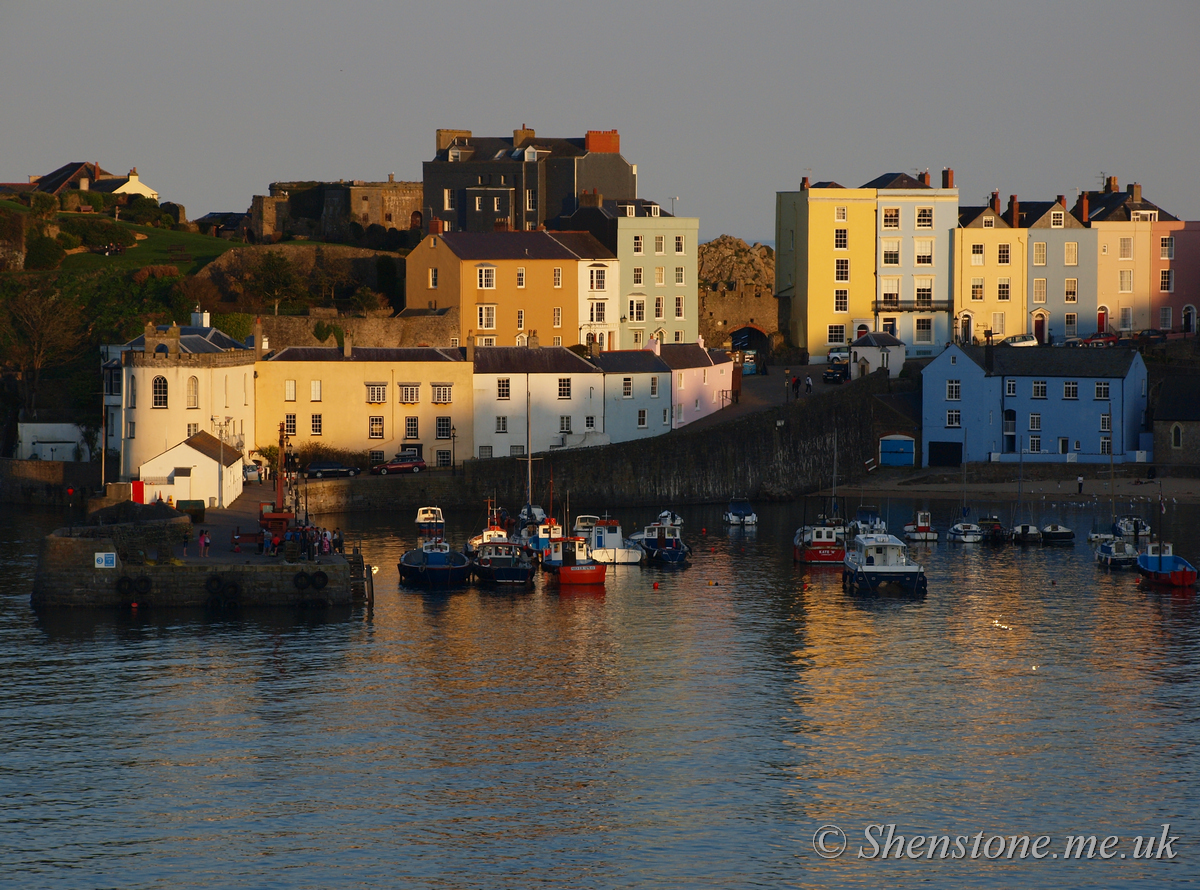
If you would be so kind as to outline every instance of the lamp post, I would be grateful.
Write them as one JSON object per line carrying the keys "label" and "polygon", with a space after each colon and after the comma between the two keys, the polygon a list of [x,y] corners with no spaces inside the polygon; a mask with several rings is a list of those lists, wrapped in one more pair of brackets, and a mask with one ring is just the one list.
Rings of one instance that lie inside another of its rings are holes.
{"label": "lamp post", "polygon": [[452,449],[452,476],[456,476],[456,428],[452,425],[451,431]]}
{"label": "lamp post", "polygon": [[787,404],[791,377],[790,368],[785,368],[784,371],[785,404]]}

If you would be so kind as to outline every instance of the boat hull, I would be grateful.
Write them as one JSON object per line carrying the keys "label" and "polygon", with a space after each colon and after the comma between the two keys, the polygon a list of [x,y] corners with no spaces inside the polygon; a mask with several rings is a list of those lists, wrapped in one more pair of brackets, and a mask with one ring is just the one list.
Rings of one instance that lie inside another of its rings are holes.
{"label": "boat hull", "polygon": [[1152,583],[1176,587],[1195,587],[1197,580],[1197,570],[1180,557],[1165,557],[1160,560],[1158,557],[1142,555],[1137,559],[1137,570],[1142,577]]}
{"label": "boat hull", "polygon": [[471,567],[474,574],[483,584],[528,586],[533,584],[534,567],[531,563],[499,564],[494,560],[488,564],[476,563]]}
{"label": "boat hull", "polygon": [[433,589],[445,589],[465,585],[469,574],[469,565],[465,563],[461,565],[419,565],[407,564],[403,561],[398,564],[401,580],[408,585]]}
{"label": "boat hull", "polygon": [[907,540],[914,541],[930,541],[935,542],[939,540],[939,533],[934,530],[905,529],[904,536]]}
{"label": "boat hull", "polygon": [[1097,563],[1110,569],[1128,569],[1136,567],[1137,561],[1136,552],[1115,548],[1112,542],[1106,542],[1097,548],[1095,555]]}
{"label": "boat hull", "polygon": [[797,549],[799,553],[798,561],[808,564],[829,564],[842,563],[845,558],[845,547],[825,546],[803,546]]}
{"label": "boat hull", "polygon": [[982,542],[984,538],[984,534],[982,530],[976,527],[966,528],[957,524],[948,531],[947,539],[953,543],[978,543]]}
{"label": "boat hull", "polygon": [[570,585],[595,585],[604,584],[607,571],[607,565],[600,563],[568,565],[560,565],[550,562],[544,562],[542,567],[544,571],[556,578],[561,584]]}
{"label": "boat hull", "polygon": [[683,566],[687,561],[688,554],[686,550],[673,548],[659,548],[645,547],[647,562],[653,564],[672,566]]}
{"label": "boat hull", "polygon": [[595,548],[591,549],[592,558],[599,563],[630,565],[639,564],[643,559],[645,554],[641,549],[629,548]]}
{"label": "boat hull", "polygon": [[1066,531],[1042,532],[1042,543],[1049,545],[1073,545],[1075,540],[1075,535],[1073,531]]}
{"label": "boat hull", "polygon": [[845,568],[843,572],[843,585],[860,592],[877,593],[903,593],[913,595],[921,595],[927,592],[927,580],[923,570],[916,566],[904,567],[904,571],[887,570],[881,567],[874,568],[857,566]]}

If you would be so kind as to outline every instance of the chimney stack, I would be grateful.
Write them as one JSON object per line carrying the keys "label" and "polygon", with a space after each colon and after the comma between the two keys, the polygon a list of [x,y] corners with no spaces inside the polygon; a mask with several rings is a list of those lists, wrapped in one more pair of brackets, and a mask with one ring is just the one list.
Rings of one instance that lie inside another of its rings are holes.
{"label": "chimney stack", "polygon": [[992,333],[990,330],[986,332],[987,336],[985,347],[985,369],[988,374],[993,373],[994,367],[994,348],[992,338]]}
{"label": "chimney stack", "polygon": [[343,357],[346,359],[351,359],[353,350],[352,335],[352,331],[345,331],[343,338]]}
{"label": "chimney stack", "polygon": [[991,208],[993,213],[997,215],[1001,214],[1000,205],[999,191],[995,190],[992,194]]}
{"label": "chimney stack", "polygon": [[1130,183],[1127,189],[1128,193],[1134,202],[1139,203],[1142,201],[1142,189],[1140,183]]}
{"label": "chimney stack", "polygon": [[810,181],[808,176],[804,176],[802,180],[801,186],[801,190],[809,190],[810,186]]}
{"label": "chimney stack", "polygon": [[1089,201],[1088,194],[1085,190],[1081,197],[1080,206],[1081,210],[1080,219],[1084,225],[1089,225]]}
{"label": "chimney stack", "polygon": [[143,331],[144,345],[143,349],[145,354],[154,354],[159,343],[159,339],[157,329],[153,322],[147,321]]}
{"label": "chimney stack", "polygon": [[955,187],[954,182],[954,172],[952,168],[944,168],[942,172],[942,188],[947,189],[952,189]]}
{"label": "chimney stack", "polygon": [[513,143],[515,148],[520,148],[531,142],[535,139],[535,131],[531,128],[527,128],[523,122],[521,128],[513,130]]}
{"label": "chimney stack", "polygon": [[429,235],[442,235],[444,228],[444,222],[438,217],[434,216],[429,219]]}
{"label": "chimney stack", "polygon": [[1017,195],[1010,195],[1008,211],[1009,219],[1009,223],[1012,228],[1018,228],[1020,223],[1019,210],[1019,203]]}
{"label": "chimney stack", "polygon": [[1066,200],[1065,195],[1059,194],[1056,199],[1056,203],[1057,203],[1065,208],[1066,204]]}
{"label": "chimney stack", "polygon": [[261,317],[256,317],[253,329],[253,334],[255,354],[256,361],[261,361],[265,351],[263,340],[262,326]]}
{"label": "chimney stack", "polygon": [[465,356],[467,361],[473,364],[475,359],[475,339],[473,330],[468,332],[466,339]]}
{"label": "chimney stack", "polygon": [[593,360],[596,359],[599,353],[599,344],[597,340],[593,339],[589,341],[587,350],[588,354],[588,358]]}
{"label": "chimney stack", "polygon": [[530,330],[528,334],[527,343],[528,348],[532,349],[536,349],[540,348],[540,342],[538,338],[536,330]]}
{"label": "chimney stack", "polygon": [[1105,193],[1115,193],[1119,191],[1118,177],[1114,176],[1107,177],[1107,178],[1104,190]]}
{"label": "chimney stack", "polygon": [[926,170],[919,175],[920,182],[926,186],[931,186],[931,179],[930,172]]}
{"label": "chimney stack", "polygon": [[598,189],[593,189],[589,191],[585,189],[580,195],[579,202],[579,207],[593,207],[597,208],[602,207],[603,197],[598,191]]}
{"label": "chimney stack", "polygon": [[181,353],[180,339],[181,333],[178,325],[173,321],[166,334],[168,351],[168,355],[173,356],[177,356]]}

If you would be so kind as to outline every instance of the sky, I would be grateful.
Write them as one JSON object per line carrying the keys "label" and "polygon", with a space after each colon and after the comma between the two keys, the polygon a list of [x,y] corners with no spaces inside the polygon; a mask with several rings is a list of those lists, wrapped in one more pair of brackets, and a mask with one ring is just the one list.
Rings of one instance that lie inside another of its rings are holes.
{"label": "sky", "polygon": [[991,190],[1039,201],[1100,187],[1102,174],[1142,183],[1145,197],[1182,219],[1200,219],[1200,179],[1191,168],[1200,140],[1200,3],[1195,0],[957,0],[953,2],[821,2],[679,0],[427,3],[282,1],[109,3],[2,0],[0,12],[0,181],[23,181],[73,161],[94,161],[115,174],[134,166],[162,200],[182,203],[192,219],[211,211],[242,211],[275,180],[421,179],[421,163],[433,157],[436,128],[470,129],[477,135],[506,136],[524,123],[548,137],[580,137],[589,129],[619,129],[623,156],[638,166],[640,195],[699,219],[702,240],[728,232],[752,242],[773,240],[775,191],[796,189],[804,176],[855,187],[885,172],[955,169],[962,204],[982,204]]}

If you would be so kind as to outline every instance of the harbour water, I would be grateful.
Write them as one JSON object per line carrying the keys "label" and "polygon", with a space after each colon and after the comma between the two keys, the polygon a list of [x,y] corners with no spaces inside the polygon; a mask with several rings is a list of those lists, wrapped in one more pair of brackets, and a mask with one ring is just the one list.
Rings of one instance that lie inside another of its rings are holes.
{"label": "harbour water", "polygon": [[[437,597],[398,587],[395,563],[416,538],[411,516],[331,516],[379,567],[374,609],[209,616],[202,612],[34,614],[27,605],[38,539],[62,518],[49,513],[0,517],[0,885],[18,887],[597,887],[1164,887],[1199,880],[1200,609],[1196,594],[1142,588],[1134,575],[1098,571],[1082,536],[1110,515],[1107,503],[1065,507],[1038,504],[1037,520],[1062,520],[1081,536],[1074,548],[913,547],[930,579],[923,599],[868,598],[843,593],[838,570],[794,566],[790,544],[802,507],[758,504],[759,527],[727,530],[719,506],[681,510],[694,561],[683,571],[617,567],[602,592],[538,586],[520,594],[469,589]],[[900,835],[1048,835],[1056,859],[860,859],[867,825],[891,823]],[[1200,507],[1138,507],[1190,559],[1200,555]],[[1067,835],[1117,836],[1125,858],[1061,859]],[[1165,823],[1176,837],[1173,859],[1132,860],[1133,836],[1159,836]],[[830,823],[846,831],[850,847],[839,859],[814,853],[813,831]],[[459,544],[482,523],[482,511],[447,515],[449,538]],[[914,503],[883,504],[893,531],[911,517]],[[934,521],[945,532],[959,505],[934,502]],[[655,511],[620,511],[628,534]]]}

